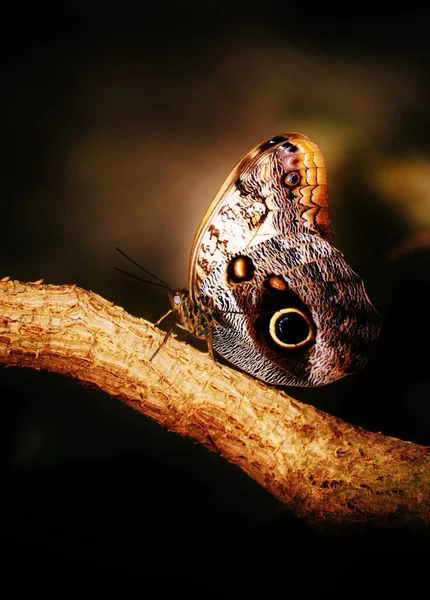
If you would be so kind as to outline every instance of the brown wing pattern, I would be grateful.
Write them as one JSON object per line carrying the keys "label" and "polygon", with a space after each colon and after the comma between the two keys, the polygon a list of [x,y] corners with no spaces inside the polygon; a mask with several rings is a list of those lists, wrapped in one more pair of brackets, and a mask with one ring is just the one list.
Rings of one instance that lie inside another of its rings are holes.
{"label": "brown wing pattern", "polygon": [[280,134],[256,146],[234,168],[211,204],[195,237],[190,258],[189,289],[170,293],[172,308],[182,326],[200,339],[206,339],[211,353],[215,350],[226,359],[246,372],[271,384],[308,386],[325,385],[360,369],[366,364],[372,347],[379,335],[380,320],[367,295],[362,281],[346,262],[342,254],[333,247],[327,192],[326,172],[323,158],[317,146],[301,133]]}
{"label": "brown wing pattern", "polygon": [[190,295],[193,300],[198,300],[203,281],[211,274],[216,267],[231,256],[249,249],[253,246],[279,235],[287,236],[301,232],[313,233],[330,242],[333,238],[330,221],[327,192],[326,172],[323,157],[318,147],[305,136],[298,133],[285,133],[266,141],[253,148],[234,168],[211,204],[195,237],[190,257],[189,284]]}

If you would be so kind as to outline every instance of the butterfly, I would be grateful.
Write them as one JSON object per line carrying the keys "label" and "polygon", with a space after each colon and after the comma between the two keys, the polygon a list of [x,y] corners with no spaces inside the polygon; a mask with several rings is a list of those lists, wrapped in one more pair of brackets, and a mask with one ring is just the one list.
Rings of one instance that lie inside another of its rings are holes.
{"label": "butterfly", "polygon": [[330,220],[324,159],[317,145],[301,133],[285,133],[264,141],[247,153],[232,170],[209,207],[195,236],[190,255],[188,290],[170,290],[168,294],[176,324],[207,342],[210,353],[214,359],[214,350],[228,361],[247,373],[270,384],[298,386],[318,386],[330,383],[359,370],[367,363],[370,351],[380,333],[380,319],[367,294],[362,281],[334,246]]}

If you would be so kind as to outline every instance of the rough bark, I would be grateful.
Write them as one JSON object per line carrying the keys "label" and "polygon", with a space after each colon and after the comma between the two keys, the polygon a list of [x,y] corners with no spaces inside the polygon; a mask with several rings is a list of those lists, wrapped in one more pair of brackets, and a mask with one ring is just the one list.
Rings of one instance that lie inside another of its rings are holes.
{"label": "rough bark", "polygon": [[164,334],[150,323],[134,317],[97,295],[74,286],[45,285],[41,282],[22,283],[6,278],[0,282],[0,364],[46,370],[73,377],[86,385],[94,386],[119,399],[170,430],[191,438],[236,464],[298,516],[320,529],[348,528],[357,524],[377,523],[423,531],[430,526],[430,448],[364,430],[295,400],[282,392],[226,367],[214,364],[210,357],[171,337],[151,363],[149,358],[161,343]]}

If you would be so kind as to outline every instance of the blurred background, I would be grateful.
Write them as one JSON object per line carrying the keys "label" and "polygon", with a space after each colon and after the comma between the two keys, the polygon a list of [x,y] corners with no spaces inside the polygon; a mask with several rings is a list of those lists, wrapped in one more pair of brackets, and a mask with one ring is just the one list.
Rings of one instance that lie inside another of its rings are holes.
{"label": "blurred background", "polygon": [[[319,145],[326,159],[335,244],[362,278],[383,320],[383,335],[370,365],[361,373],[323,389],[289,389],[293,396],[358,425],[418,443],[430,444],[430,376],[428,362],[430,279],[430,59],[426,18],[416,10],[390,15],[364,6],[351,18],[334,10],[267,0],[263,2],[170,2],[138,8],[69,2],[23,5],[8,11],[3,21],[1,121],[3,138],[0,274],[19,280],[78,285],[102,295],[137,316],[154,321],[169,308],[166,293],[121,275],[113,267],[131,268],[114,249],[117,245],[174,288],[186,286],[189,254],[194,234],[209,204],[233,165],[258,142],[283,132],[299,131]],[[77,572],[90,569],[149,572],[161,563],[171,570],[198,561],[220,578],[242,557],[264,577],[276,570],[272,584],[282,586],[285,564],[297,566],[310,550],[324,556],[327,551],[422,551],[422,536],[390,531],[362,531],[339,537],[318,534],[284,512],[277,503],[232,464],[169,432],[105,395],[55,375],[5,368],[0,370],[2,405],[3,475],[7,501],[5,538],[11,563],[75,565]]]}

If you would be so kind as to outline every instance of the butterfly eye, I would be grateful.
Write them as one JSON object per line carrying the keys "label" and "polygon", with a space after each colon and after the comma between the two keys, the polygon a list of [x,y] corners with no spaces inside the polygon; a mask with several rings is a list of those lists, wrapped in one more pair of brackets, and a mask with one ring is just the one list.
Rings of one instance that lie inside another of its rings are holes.
{"label": "butterfly eye", "polygon": [[296,349],[301,348],[313,342],[315,338],[315,334],[313,325],[308,316],[302,311],[296,308],[285,308],[276,312],[272,317],[269,324],[269,332],[272,340],[280,347],[286,349]]}
{"label": "butterfly eye", "polygon": [[182,301],[181,296],[179,294],[175,294],[173,297],[173,303],[177,306],[181,305]]}
{"label": "butterfly eye", "polygon": [[245,281],[252,279],[255,269],[254,265],[252,261],[249,257],[241,256],[234,258],[230,263],[227,268],[227,281],[229,285],[239,284]]}
{"label": "butterfly eye", "polygon": [[294,187],[297,186],[300,181],[300,174],[296,171],[291,171],[284,176],[284,184],[290,187]]}

